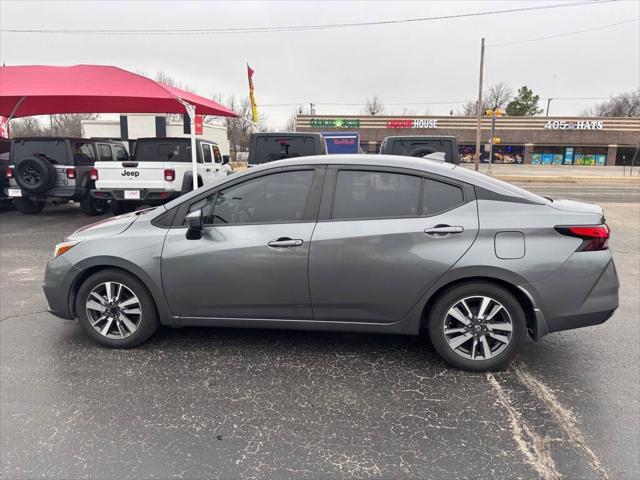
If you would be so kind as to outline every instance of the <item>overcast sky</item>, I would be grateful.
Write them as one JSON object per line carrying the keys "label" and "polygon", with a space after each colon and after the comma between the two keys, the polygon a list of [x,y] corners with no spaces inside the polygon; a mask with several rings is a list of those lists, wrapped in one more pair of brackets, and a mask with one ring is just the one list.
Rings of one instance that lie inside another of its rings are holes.
{"label": "overcast sky", "polygon": [[[485,36],[487,44],[525,40],[595,28],[640,17],[640,1],[633,0],[546,10],[404,24],[310,31],[224,35],[139,36],[115,35],[104,36],[0,33],[0,61],[8,65],[31,64],[68,65],[83,63],[116,65],[133,71],[140,70],[153,76],[159,69],[203,95],[223,94],[247,95],[246,62],[255,70],[254,83],[259,109],[267,115],[270,128],[281,127],[299,102],[307,113],[309,101],[317,104],[317,114],[359,114],[362,106],[330,106],[322,103],[363,103],[368,96],[380,95],[391,113],[400,113],[404,106],[389,104],[403,103],[416,114],[444,115],[460,107],[460,102],[477,97],[480,37]],[[53,1],[39,2],[0,0],[0,28],[99,29],[227,28],[344,23],[434,16],[560,3],[556,0],[527,1],[299,2],[115,1]],[[526,84],[542,97],[607,97],[613,93],[635,89],[640,85],[640,22],[634,22],[572,36],[522,44],[487,48],[485,83],[505,81],[515,88]],[[551,115],[575,115],[595,100],[552,100]],[[429,102],[450,102],[445,104],[409,105]],[[293,104],[280,108],[268,104]]]}

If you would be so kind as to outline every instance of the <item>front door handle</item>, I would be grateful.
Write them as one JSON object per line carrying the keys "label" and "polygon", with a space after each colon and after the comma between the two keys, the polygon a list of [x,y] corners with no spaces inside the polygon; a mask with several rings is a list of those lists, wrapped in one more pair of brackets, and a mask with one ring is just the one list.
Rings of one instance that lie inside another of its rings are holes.
{"label": "front door handle", "polygon": [[287,237],[283,237],[269,242],[268,245],[269,247],[278,248],[289,248],[301,246],[303,245],[303,240],[299,239],[292,239]]}
{"label": "front door handle", "polygon": [[209,172],[212,170],[209,168],[204,169],[207,171],[205,172]]}
{"label": "front door handle", "polygon": [[446,236],[452,234],[458,234],[463,232],[464,228],[460,226],[438,225],[437,226],[428,228],[424,230],[425,234],[430,236],[439,237]]}

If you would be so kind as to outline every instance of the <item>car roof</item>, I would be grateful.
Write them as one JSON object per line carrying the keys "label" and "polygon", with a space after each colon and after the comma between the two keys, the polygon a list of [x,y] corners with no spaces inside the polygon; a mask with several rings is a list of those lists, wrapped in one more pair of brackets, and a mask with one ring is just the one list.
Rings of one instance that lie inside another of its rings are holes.
{"label": "car roof", "polygon": [[309,137],[307,136],[316,137],[320,136],[321,138],[322,134],[317,132],[256,132],[251,135],[254,136],[280,137],[284,136],[291,137]]}
{"label": "car roof", "polygon": [[334,154],[330,155],[321,155],[274,161],[253,167],[248,171],[257,171],[290,166],[313,165],[344,165],[382,167],[397,167],[436,175],[460,181],[489,190],[500,195],[523,198],[538,203],[549,203],[546,199],[521,188],[487,175],[450,163],[435,161],[423,158],[394,155],[368,154]]}
{"label": "car roof", "polygon": [[457,138],[452,135],[395,135],[393,136],[388,136],[383,139],[386,140],[410,140],[431,139],[439,139],[452,140]]}
{"label": "car roof", "polygon": [[63,141],[70,140],[68,141],[89,142],[111,143],[114,144],[123,144],[122,140],[103,139],[97,138],[66,137],[46,136],[31,136],[27,137],[16,137],[11,140],[14,141]]}
{"label": "car roof", "polygon": [[[190,142],[190,137],[144,137],[136,139],[136,142],[145,141],[185,141]],[[214,144],[218,145],[216,141],[201,138],[197,138],[196,141],[199,142],[205,142]]]}

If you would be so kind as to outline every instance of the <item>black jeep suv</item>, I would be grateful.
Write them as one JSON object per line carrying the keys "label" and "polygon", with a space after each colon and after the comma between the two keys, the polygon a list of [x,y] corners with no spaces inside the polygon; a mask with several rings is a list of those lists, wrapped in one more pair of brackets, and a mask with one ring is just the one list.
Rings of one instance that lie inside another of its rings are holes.
{"label": "black jeep suv", "polygon": [[80,203],[82,211],[88,215],[97,215],[105,213],[108,207],[108,201],[91,197],[90,190],[95,187],[94,182],[97,177],[94,163],[98,158],[102,161],[125,161],[129,159],[129,154],[122,143],[105,140],[49,137],[32,137],[12,139],[8,171],[6,175],[10,182],[5,191],[9,197],[13,197],[16,208],[24,214],[35,214],[41,212],[47,200],[54,202],[76,201]]}

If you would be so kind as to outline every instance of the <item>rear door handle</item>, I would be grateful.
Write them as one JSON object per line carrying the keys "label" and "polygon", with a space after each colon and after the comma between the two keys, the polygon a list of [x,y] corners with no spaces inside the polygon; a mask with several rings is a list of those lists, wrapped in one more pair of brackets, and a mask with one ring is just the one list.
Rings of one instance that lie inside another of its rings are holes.
{"label": "rear door handle", "polygon": [[303,240],[299,239],[292,239],[287,237],[283,237],[276,240],[270,241],[268,244],[269,247],[278,248],[289,248],[301,246],[303,245]]}
{"label": "rear door handle", "polygon": [[428,228],[424,230],[425,234],[430,236],[439,237],[448,235],[453,234],[458,234],[463,232],[464,228],[460,226],[438,225],[437,226]]}
{"label": "rear door handle", "polygon": [[206,172],[210,172],[212,170],[208,168],[207,167]]}

